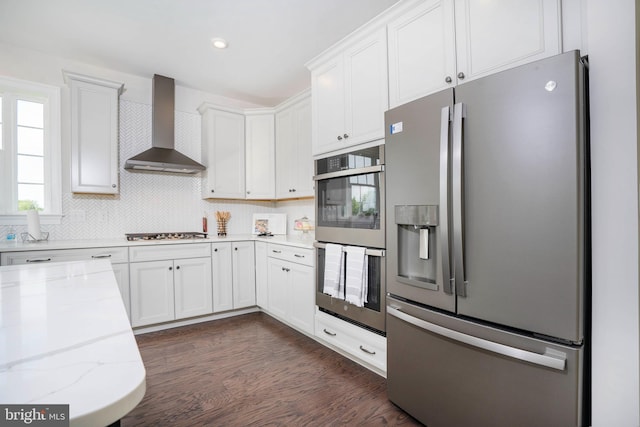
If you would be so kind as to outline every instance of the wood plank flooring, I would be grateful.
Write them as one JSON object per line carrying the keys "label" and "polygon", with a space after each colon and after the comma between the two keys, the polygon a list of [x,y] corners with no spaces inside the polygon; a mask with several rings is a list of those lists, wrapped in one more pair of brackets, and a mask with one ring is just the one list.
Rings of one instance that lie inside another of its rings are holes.
{"label": "wood plank flooring", "polygon": [[418,426],[422,425],[387,400],[385,379],[262,313],[253,313],[245,315],[136,336],[147,373],[147,392],[141,403],[121,421],[121,426],[328,426],[346,425],[371,426]]}

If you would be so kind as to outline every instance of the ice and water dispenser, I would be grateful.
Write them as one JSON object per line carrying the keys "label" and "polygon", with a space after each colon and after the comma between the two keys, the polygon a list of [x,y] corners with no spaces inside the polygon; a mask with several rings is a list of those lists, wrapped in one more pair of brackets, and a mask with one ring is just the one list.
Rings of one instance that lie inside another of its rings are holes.
{"label": "ice and water dispenser", "polygon": [[437,290],[437,247],[436,228],[438,224],[438,205],[395,205],[395,225],[397,229],[397,280],[403,283],[428,289]]}

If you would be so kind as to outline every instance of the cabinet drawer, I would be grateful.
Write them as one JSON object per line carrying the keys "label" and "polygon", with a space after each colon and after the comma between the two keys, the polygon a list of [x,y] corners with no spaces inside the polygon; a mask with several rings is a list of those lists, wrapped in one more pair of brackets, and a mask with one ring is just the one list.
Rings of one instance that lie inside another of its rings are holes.
{"label": "cabinet drawer", "polygon": [[98,259],[103,258],[108,259],[113,263],[128,263],[128,247],[109,247],[107,248],[64,249],[58,250],[44,250],[1,253],[0,265],[13,265],[43,262],[54,262],[84,260]]}
{"label": "cabinet drawer", "polygon": [[158,260],[163,260],[187,258],[194,258],[211,256],[211,243],[199,243],[197,244],[169,244],[145,246],[133,246],[129,248],[130,262],[134,262]]}
{"label": "cabinet drawer", "polygon": [[315,318],[316,327],[315,332],[316,337],[352,355],[356,358],[373,366],[386,373],[386,338],[322,312],[317,312]]}
{"label": "cabinet drawer", "polygon": [[313,249],[308,249],[284,245],[272,244],[268,245],[267,255],[270,257],[305,265],[310,266],[314,265]]}

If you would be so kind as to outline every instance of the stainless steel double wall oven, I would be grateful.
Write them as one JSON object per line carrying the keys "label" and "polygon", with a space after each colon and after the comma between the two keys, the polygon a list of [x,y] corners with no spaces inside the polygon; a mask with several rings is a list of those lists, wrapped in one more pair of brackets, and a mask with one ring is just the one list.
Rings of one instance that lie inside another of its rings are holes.
{"label": "stainless steel double wall oven", "polygon": [[[316,302],[321,310],[375,331],[384,335],[385,326],[385,211],[384,146],[380,145],[316,160],[315,165],[316,197],[316,227],[317,277]],[[325,267],[325,248],[329,242],[346,246],[357,246],[366,248],[367,262],[366,288],[367,302],[361,307],[348,303],[341,298],[331,297],[323,292]]]}

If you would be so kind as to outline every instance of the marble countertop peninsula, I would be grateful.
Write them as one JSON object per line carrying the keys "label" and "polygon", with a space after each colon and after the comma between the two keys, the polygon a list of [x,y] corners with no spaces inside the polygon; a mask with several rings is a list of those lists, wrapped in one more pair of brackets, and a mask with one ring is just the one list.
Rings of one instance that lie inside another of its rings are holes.
{"label": "marble countertop peninsula", "polygon": [[69,404],[70,426],[105,426],[117,421],[138,405],[146,392],[146,372],[122,302],[114,275],[108,260],[97,260],[29,265],[21,265],[0,267],[0,400],[3,404]]}

